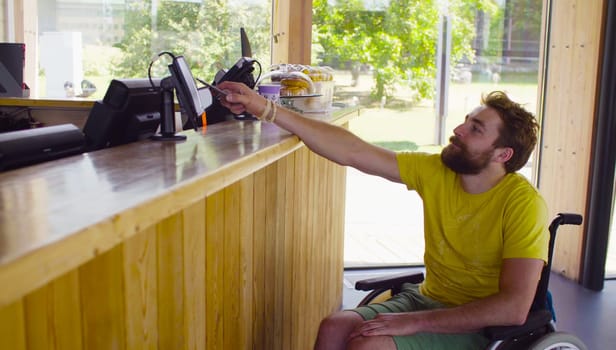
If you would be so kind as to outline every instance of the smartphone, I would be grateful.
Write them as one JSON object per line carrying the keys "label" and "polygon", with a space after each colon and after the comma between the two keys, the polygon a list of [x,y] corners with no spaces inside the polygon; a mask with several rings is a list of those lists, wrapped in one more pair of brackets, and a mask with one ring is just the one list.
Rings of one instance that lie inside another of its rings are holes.
{"label": "smartphone", "polygon": [[215,94],[214,94],[217,99],[219,99],[223,97],[224,95],[225,97],[229,94],[228,93],[224,91],[213,85],[209,84],[205,82],[202,82],[205,86],[212,90],[214,90]]}

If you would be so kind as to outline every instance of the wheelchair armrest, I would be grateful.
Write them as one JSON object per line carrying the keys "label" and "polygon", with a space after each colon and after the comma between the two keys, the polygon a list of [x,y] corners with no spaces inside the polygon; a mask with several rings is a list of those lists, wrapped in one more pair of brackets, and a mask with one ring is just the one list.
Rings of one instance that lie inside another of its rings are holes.
{"label": "wheelchair armrest", "polygon": [[525,323],[518,326],[493,326],[484,328],[483,333],[485,336],[491,340],[499,340],[514,337],[516,337],[537,329],[550,323],[552,319],[552,314],[547,310],[539,310],[530,312]]}
{"label": "wheelchair armrest", "polygon": [[400,286],[404,283],[420,283],[423,281],[424,277],[423,273],[415,273],[417,272],[409,273],[405,273],[381,276],[362,280],[356,282],[355,287],[356,290],[368,291],[376,289],[388,289],[392,288],[395,289]]}

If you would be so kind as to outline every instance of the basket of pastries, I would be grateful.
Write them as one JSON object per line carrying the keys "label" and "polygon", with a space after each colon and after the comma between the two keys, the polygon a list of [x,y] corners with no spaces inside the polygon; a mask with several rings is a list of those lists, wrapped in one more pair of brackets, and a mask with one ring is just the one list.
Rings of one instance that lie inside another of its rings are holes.
{"label": "basket of pastries", "polygon": [[270,67],[270,72],[264,75],[262,79],[267,78],[271,79],[272,83],[277,83],[281,84],[280,95],[281,104],[301,112],[312,113],[321,113],[330,111],[333,99],[333,88],[334,84],[332,70],[328,67],[317,67],[304,65],[286,64],[280,64]]}

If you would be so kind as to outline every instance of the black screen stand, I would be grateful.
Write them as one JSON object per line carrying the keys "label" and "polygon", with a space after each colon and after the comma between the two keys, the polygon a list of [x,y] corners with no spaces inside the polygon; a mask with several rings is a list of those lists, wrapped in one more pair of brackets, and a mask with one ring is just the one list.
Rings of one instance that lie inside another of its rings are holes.
{"label": "black screen stand", "polygon": [[173,141],[186,140],[187,136],[176,134],[175,122],[174,99],[174,85],[170,76],[161,80],[160,88],[162,89],[160,127],[160,133],[151,136],[150,139],[157,141]]}

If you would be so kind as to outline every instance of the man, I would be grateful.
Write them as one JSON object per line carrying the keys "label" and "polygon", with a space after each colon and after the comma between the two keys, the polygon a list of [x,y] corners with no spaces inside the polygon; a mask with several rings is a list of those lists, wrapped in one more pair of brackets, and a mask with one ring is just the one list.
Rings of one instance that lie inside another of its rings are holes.
{"label": "man", "polygon": [[236,113],[247,111],[296,134],[313,151],[335,162],[406,185],[408,189],[417,191],[424,202],[425,256],[426,277],[422,285],[407,285],[401,294],[383,303],[334,313],[322,321],[314,349],[483,349],[489,342],[479,331],[488,326],[521,324],[526,320],[547,255],[549,234],[547,228],[547,209],[544,201],[533,186],[516,172],[526,163],[536,144],[538,126],[533,116],[501,92],[493,92],[483,98],[482,104],[467,115],[465,121],[455,129],[449,145],[438,155],[404,152],[397,153],[366,143],[345,129],[312,119],[282,108],[274,108],[255,92],[241,84],[223,83],[219,87],[230,92],[223,104]]}

